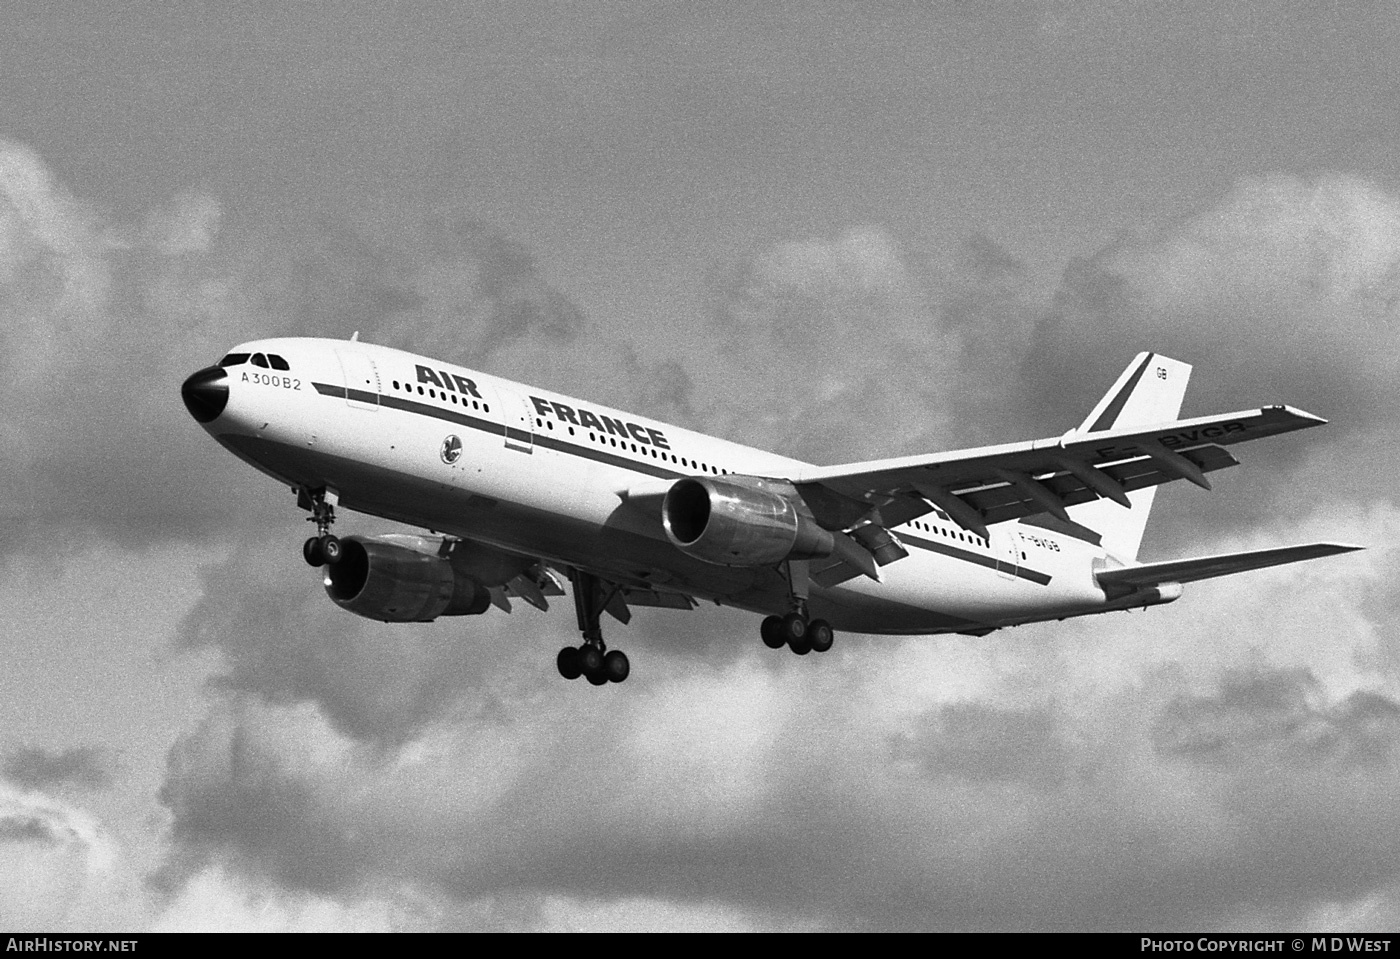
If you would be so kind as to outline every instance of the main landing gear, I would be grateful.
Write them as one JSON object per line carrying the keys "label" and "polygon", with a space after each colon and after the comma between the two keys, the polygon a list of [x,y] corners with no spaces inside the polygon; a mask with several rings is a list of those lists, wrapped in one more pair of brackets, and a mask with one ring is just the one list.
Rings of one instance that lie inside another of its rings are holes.
{"label": "main landing gear", "polygon": [[829,623],[822,619],[809,619],[807,605],[809,590],[808,565],[806,561],[791,561],[786,564],[789,589],[789,604],[792,611],[785,615],[771,615],[763,620],[760,629],[761,639],[768,648],[778,649],[786,645],[797,655],[805,655],[811,652],[826,652],[834,643],[834,633]]}
{"label": "main landing gear", "polygon": [[777,649],[787,645],[796,655],[805,655],[810,652],[824,652],[830,649],[834,641],[834,633],[831,626],[823,619],[809,620],[804,609],[782,616],[772,615],[762,621],[760,632],[763,641],[769,648]]}
{"label": "main landing gear", "polygon": [[340,540],[329,532],[334,520],[334,506],[338,499],[335,492],[322,488],[313,491],[302,488],[297,490],[298,504],[301,508],[310,510],[312,514],[307,520],[316,524],[317,534],[305,541],[303,548],[303,556],[308,564],[314,567],[337,564],[344,553]]}
{"label": "main landing gear", "polygon": [[582,675],[594,686],[601,686],[609,682],[622,683],[630,673],[630,665],[625,654],[618,650],[607,650],[602,637],[600,616],[617,591],[617,586],[603,583],[596,576],[572,569],[570,575],[579,628],[584,639],[579,647],[566,647],[560,650],[557,659],[558,670],[565,679],[572,680]]}

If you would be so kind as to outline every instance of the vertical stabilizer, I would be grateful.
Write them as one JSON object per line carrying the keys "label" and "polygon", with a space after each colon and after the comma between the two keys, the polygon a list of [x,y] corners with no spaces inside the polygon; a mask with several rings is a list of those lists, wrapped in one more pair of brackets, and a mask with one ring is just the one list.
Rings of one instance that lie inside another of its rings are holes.
{"label": "vertical stabilizer", "polygon": [[[1173,421],[1178,418],[1192,369],[1190,365],[1155,353],[1143,352],[1135,358],[1075,432],[1082,434],[1122,427],[1141,426]],[[1105,498],[1070,508],[1069,512],[1075,521],[1101,534],[1104,547],[1128,562],[1136,560],[1157,488],[1153,486],[1126,494],[1133,507],[1127,509]]]}

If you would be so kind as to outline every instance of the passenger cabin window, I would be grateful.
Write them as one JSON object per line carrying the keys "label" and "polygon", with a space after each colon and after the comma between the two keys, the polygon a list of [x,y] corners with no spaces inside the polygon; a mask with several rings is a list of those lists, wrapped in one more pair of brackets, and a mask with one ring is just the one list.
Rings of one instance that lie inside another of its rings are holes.
{"label": "passenger cabin window", "polygon": [[227,355],[220,361],[218,365],[225,368],[243,364],[249,360],[250,354],[244,353],[232,353]]}

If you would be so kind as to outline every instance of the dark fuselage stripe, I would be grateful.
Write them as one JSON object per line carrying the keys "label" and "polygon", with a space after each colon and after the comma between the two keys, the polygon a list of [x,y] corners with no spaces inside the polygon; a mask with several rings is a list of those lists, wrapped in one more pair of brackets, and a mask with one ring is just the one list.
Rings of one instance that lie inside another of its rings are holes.
{"label": "dark fuselage stripe", "polygon": [[[532,436],[536,446],[661,478],[678,478],[695,474],[677,471],[657,464],[636,461],[614,454],[590,448],[551,436],[507,427],[511,439],[527,443]],[[501,437],[502,423],[391,395],[376,394],[357,390],[348,390],[348,398],[363,402],[431,417]],[[900,541],[918,548],[1007,573],[1041,585],[1048,585],[1051,580],[1049,575],[977,553],[902,533],[896,533]],[[347,398],[346,387],[320,383],[312,383],[321,395]]]}
{"label": "dark fuselage stripe", "polygon": [[995,557],[960,549],[947,544],[921,538],[902,533],[897,533],[900,542],[969,562],[1022,578],[1040,585],[1048,585],[1052,577],[1039,571],[1031,570]]}

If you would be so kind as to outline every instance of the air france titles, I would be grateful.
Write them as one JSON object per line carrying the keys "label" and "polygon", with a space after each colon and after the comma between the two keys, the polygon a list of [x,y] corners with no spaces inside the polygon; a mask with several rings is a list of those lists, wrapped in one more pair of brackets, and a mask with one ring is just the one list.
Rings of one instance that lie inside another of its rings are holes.
{"label": "air france titles", "polygon": [[471,379],[455,374],[450,374],[444,371],[435,371],[423,365],[416,365],[417,380],[418,384],[430,384],[440,389],[460,393],[478,399],[484,399]]}
{"label": "air france titles", "polygon": [[542,399],[532,395],[530,399],[539,415],[600,433],[614,434],[625,440],[633,440],[644,445],[650,445],[662,450],[670,450],[669,442],[661,431],[583,409],[576,409],[561,403]]}

